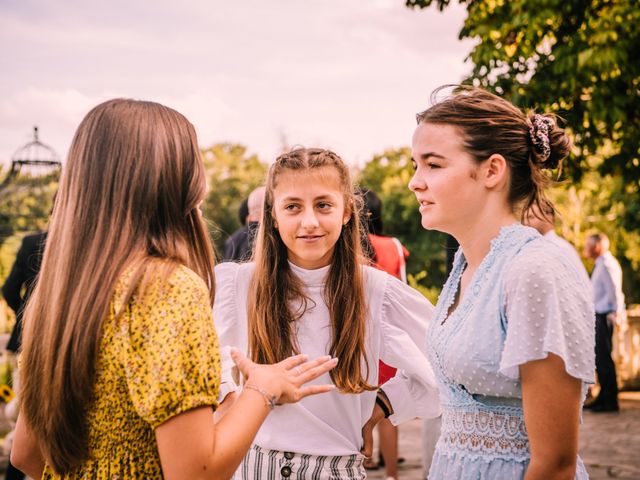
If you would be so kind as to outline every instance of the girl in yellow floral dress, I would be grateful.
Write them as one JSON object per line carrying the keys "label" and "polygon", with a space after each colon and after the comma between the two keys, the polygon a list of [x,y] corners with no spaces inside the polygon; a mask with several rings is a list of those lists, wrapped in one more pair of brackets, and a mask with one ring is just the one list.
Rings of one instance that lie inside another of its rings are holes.
{"label": "girl in yellow floral dress", "polygon": [[246,381],[238,403],[214,424],[212,412],[217,405],[220,371],[218,344],[210,313],[214,295],[213,251],[198,207],[206,195],[205,176],[193,127],[180,113],[156,103],[118,99],[96,106],[80,124],[71,146],[52,218],[39,281],[25,313],[25,331],[22,357],[23,397],[11,462],[33,478],[98,479],[227,478],[234,472],[274,403],[294,402],[308,395],[328,391],[331,386],[304,386],[336,365],[336,360],[325,356],[309,362],[302,354],[273,365],[257,365],[236,351],[233,358]]}

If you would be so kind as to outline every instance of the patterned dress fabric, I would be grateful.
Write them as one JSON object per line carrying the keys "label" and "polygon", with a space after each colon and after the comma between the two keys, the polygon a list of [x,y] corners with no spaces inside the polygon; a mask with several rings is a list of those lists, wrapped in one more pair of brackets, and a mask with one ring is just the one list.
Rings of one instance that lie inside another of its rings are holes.
{"label": "patterned dress fabric", "polygon": [[150,282],[140,296],[137,291],[117,321],[116,316],[128,288],[128,275],[124,274],[118,283],[104,323],[94,391],[95,399],[88,412],[87,419],[89,435],[90,458],[78,468],[63,477],[55,476],[47,466],[43,479],[82,479],[111,480],[138,479],[162,479],[163,475],[157,450],[154,429],[167,420],[185,411],[202,406],[216,407],[220,374],[220,357],[218,343],[213,325],[208,291],[201,277],[185,267],[178,267],[167,280],[159,279]]}
{"label": "patterned dress fabric", "polygon": [[[441,437],[438,442],[429,475],[430,480],[459,479],[523,479],[530,459],[529,442],[523,416],[519,366],[527,362],[546,358],[550,352],[563,359],[567,373],[583,381],[583,395],[594,378],[594,313],[587,279],[561,249],[531,228],[517,224],[503,228],[491,244],[490,251],[479,266],[454,311],[450,313],[466,264],[462,249],[457,252],[452,271],[437,304],[434,318],[429,327],[427,352],[438,378],[443,412]],[[588,475],[582,462],[578,456],[576,479],[587,479]]]}

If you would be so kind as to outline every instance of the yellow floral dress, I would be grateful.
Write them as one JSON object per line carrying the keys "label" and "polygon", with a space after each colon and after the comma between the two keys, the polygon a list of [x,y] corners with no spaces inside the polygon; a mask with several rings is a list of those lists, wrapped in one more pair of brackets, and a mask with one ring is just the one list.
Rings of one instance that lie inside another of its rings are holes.
{"label": "yellow floral dress", "polygon": [[[163,479],[157,448],[154,429],[168,419],[195,407],[217,405],[220,371],[220,357],[217,337],[214,329],[208,291],[202,279],[186,267],[178,267],[168,280],[158,280],[145,287],[142,298],[133,297],[119,320],[115,320],[116,306],[121,305],[128,286],[126,273],[119,281],[112,300],[108,317],[104,324],[96,375],[95,398],[87,414],[89,435],[90,459],[78,468],[62,478],[69,479],[123,480],[128,479]],[[42,479],[60,479],[46,468]]]}

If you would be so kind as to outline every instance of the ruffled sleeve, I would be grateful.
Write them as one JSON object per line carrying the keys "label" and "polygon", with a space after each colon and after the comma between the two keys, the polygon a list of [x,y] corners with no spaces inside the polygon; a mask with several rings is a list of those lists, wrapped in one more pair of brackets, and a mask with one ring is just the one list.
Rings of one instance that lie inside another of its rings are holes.
{"label": "ruffled sleeve", "polygon": [[419,292],[391,276],[387,275],[387,280],[382,304],[381,329],[381,359],[386,363],[398,369],[395,377],[386,382],[382,388],[393,406],[394,414],[390,416],[391,422],[396,425],[416,417],[428,418],[437,417],[440,413],[440,406],[436,381],[432,368],[424,353],[427,326],[433,315],[435,307]]}
{"label": "ruffled sleeve", "polygon": [[247,321],[238,317],[237,292],[237,279],[241,265],[231,262],[225,262],[215,266],[216,290],[213,311],[213,317],[217,334],[220,342],[221,358],[221,381],[219,397],[220,403],[230,393],[238,390],[237,374],[235,374],[235,365],[230,356],[230,347],[236,347],[242,349],[246,348],[246,340],[242,338],[242,332],[247,328],[242,325]]}
{"label": "ruffled sleeve", "polygon": [[138,415],[154,428],[176,415],[200,406],[216,406],[220,374],[220,362],[218,344],[212,322],[208,291],[202,279],[185,267],[178,267],[167,281],[156,281],[149,284],[138,298],[132,300],[124,362],[124,370],[131,400]]}
{"label": "ruffled sleeve", "polygon": [[550,352],[560,357],[564,361],[566,372],[586,383],[593,383],[595,366],[594,346],[595,342],[595,317],[588,284],[580,281],[580,276],[573,273],[572,266],[555,245],[545,242],[543,246],[532,246],[515,258],[504,280],[505,295],[503,312],[506,325],[506,338],[501,358],[499,372],[512,379],[519,380],[519,366],[527,362],[546,358]]}

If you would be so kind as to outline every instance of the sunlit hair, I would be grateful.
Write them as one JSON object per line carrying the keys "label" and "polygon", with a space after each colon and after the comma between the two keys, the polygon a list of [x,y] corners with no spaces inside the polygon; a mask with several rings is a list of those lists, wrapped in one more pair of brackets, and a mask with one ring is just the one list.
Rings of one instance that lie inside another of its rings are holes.
{"label": "sunlit hair", "polygon": [[[557,124],[556,117],[552,114],[539,115],[532,111],[525,115],[522,111],[505,99],[481,89],[458,85],[451,94],[442,99],[438,99],[438,94],[451,85],[438,88],[432,95],[432,107],[416,115],[418,123],[430,123],[452,125],[461,132],[466,150],[478,163],[485,161],[493,154],[501,154],[505,159],[510,169],[510,184],[508,200],[512,207],[522,209],[522,215],[535,203],[541,211],[554,210],[552,203],[545,197],[544,190],[550,183],[550,179],[543,170],[558,168],[570,150],[570,139]],[[548,133],[545,129],[546,145],[550,151],[541,153],[537,147],[538,128],[541,123],[548,125]]]}
{"label": "sunlit hair", "polygon": [[133,272],[123,306],[127,305],[136,288],[141,289],[152,278],[166,278],[179,265],[185,265],[199,274],[209,286],[212,304],[214,294],[213,251],[198,208],[206,193],[205,175],[193,126],[178,112],[157,103],[119,99],[100,104],[89,112],[76,131],[63,173],[52,217],[37,285],[26,310],[21,376],[22,380],[22,411],[49,465],[59,474],[66,473],[89,457],[87,413],[91,403],[103,321],[107,315],[116,283],[126,269]]}
{"label": "sunlit hair", "polygon": [[[324,291],[324,297],[331,317],[332,339],[329,353],[339,359],[338,365],[330,372],[333,382],[344,393],[359,393],[376,388],[367,382],[369,367],[365,352],[366,319],[367,311],[365,299],[362,266],[361,229],[360,220],[361,198],[355,195],[348,168],[340,157],[331,151],[314,148],[297,148],[278,157],[268,172],[263,217],[257,236],[254,256],[255,272],[251,282],[248,307],[249,339],[251,358],[258,363],[275,363],[299,351],[295,335],[295,323],[304,313],[310,301],[305,295],[304,287],[289,266],[287,248],[277,230],[273,213],[274,203],[274,192],[280,175],[284,172],[295,172],[300,175],[322,168],[335,168],[339,175],[345,207],[350,213],[349,221],[344,225],[335,247]],[[290,305],[301,301],[301,309],[293,311]]]}

